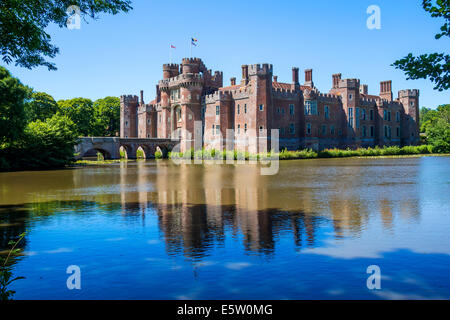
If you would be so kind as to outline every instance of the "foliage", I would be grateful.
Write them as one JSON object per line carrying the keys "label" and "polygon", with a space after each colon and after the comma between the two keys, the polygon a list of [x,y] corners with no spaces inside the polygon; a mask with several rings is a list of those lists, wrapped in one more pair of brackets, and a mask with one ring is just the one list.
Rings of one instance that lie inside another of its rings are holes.
{"label": "foliage", "polygon": [[62,167],[73,162],[73,148],[77,141],[77,136],[75,124],[67,117],[58,114],[44,121],[39,120],[29,123],[23,133],[22,138],[4,148],[0,148],[0,160],[1,169],[42,168],[51,168]]}
{"label": "foliage", "polygon": [[20,253],[21,249],[17,248],[17,246],[21,240],[26,236],[26,231],[19,236],[18,240],[14,241],[10,241],[9,243],[12,247],[9,252],[6,258],[4,260],[0,255],[0,299],[4,301],[6,300],[10,300],[15,293],[16,292],[7,288],[14,282],[21,279],[24,279],[24,277],[17,277],[13,278],[12,275],[11,267],[8,263],[10,257],[16,255]]}
{"label": "foliage", "polygon": [[156,151],[154,155],[155,157],[155,159],[162,159],[163,157],[163,156],[162,152],[158,150],[159,151]]}
{"label": "foliage", "polygon": [[77,5],[80,9],[80,15],[86,20],[87,16],[95,20],[100,13],[116,14],[122,12],[128,12],[131,8],[131,1],[127,0],[9,0],[2,0],[0,3],[0,52],[3,62],[8,64],[14,61],[16,65],[30,69],[39,66],[45,66],[50,70],[56,70],[56,66],[52,63],[46,61],[46,58],[53,58],[59,53],[59,49],[51,43],[51,36],[44,30],[51,24],[56,24],[61,28],[66,26],[66,22],[69,16],[73,12],[67,12],[67,8],[72,5]]}
{"label": "foliage", "polygon": [[59,111],[61,114],[66,116],[73,121],[76,126],[76,130],[80,136],[95,136],[95,123],[93,103],[90,99],[82,98],[74,98],[67,100],[62,100],[58,101]]}
{"label": "foliage", "polygon": [[19,138],[26,124],[26,117],[24,109],[24,106],[31,93],[31,89],[25,86],[16,78],[12,77],[9,71],[2,67],[0,67],[0,146],[5,143],[9,143]]}
{"label": "foliage", "polygon": [[[415,58],[411,52],[404,58],[393,63],[393,66],[404,71],[407,75],[407,79],[425,79],[429,78],[435,85],[434,89],[441,91],[446,90],[450,88],[450,55],[443,53],[438,53],[424,54]],[[422,5],[425,11],[429,12],[433,18],[444,18],[445,22],[440,29],[441,32],[435,35],[436,40],[444,36],[450,36],[450,28],[449,24],[450,18],[450,1],[446,0],[437,0],[435,4],[433,0],[423,0]]]}
{"label": "foliage", "polygon": [[28,121],[32,122],[33,121],[40,120],[44,121],[52,116],[57,113],[58,109],[58,105],[52,96],[44,92],[33,92],[31,96],[31,100],[25,105],[25,109]]}
{"label": "foliage", "polygon": [[446,153],[450,152],[450,104],[440,106],[435,110],[431,110],[426,113],[424,121],[421,128],[426,135],[426,139],[427,143],[431,144],[437,152],[441,152]]}
{"label": "foliage", "polygon": [[92,128],[91,133],[96,136],[115,136],[120,130],[120,99],[117,97],[113,97],[109,96],[102,99],[97,99],[93,104],[94,116],[93,124],[94,128]]}
{"label": "foliage", "polygon": [[138,148],[136,154],[137,159],[145,159],[145,155],[144,151],[140,148]]}

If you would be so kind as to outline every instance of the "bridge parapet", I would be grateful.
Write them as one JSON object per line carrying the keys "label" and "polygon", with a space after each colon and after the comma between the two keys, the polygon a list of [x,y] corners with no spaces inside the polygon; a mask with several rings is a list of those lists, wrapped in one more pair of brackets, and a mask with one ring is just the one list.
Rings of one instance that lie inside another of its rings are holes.
{"label": "bridge parapet", "polygon": [[75,146],[75,158],[80,159],[87,153],[90,151],[95,150],[102,153],[105,159],[120,159],[120,148],[123,147],[127,152],[128,159],[136,159],[136,153],[139,147],[143,148],[147,158],[153,157],[158,147],[165,153],[173,149],[181,140],[174,140],[167,138],[130,138],[108,137],[80,137],[78,145]]}

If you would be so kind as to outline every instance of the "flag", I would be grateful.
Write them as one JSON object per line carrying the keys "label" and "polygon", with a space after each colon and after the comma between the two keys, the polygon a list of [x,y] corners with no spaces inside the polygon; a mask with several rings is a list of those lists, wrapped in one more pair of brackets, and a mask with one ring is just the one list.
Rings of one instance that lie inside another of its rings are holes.
{"label": "flag", "polygon": [[175,46],[171,44],[170,47],[171,48],[177,49],[176,48]]}
{"label": "flag", "polygon": [[199,41],[195,38],[191,38],[191,44],[195,46],[197,46],[197,43],[195,43]]}

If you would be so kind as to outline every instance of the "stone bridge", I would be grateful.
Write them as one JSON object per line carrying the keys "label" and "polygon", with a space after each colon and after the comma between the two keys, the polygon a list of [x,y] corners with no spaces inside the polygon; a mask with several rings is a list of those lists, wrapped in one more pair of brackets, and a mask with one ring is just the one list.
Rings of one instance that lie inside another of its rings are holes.
{"label": "stone bridge", "polygon": [[98,152],[102,153],[105,159],[120,159],[120,149],[125,150],[127,159],[136,159],[137,150],[140,148],[144,151],[146,159],[154,158],[154,154],[159,148],[164,157],[179,143],[179,140],[152,138],[130,138],[108,137],[81,137],[78,145],[75,146],[75,159],[80,159],[85,156],[94,155]]}

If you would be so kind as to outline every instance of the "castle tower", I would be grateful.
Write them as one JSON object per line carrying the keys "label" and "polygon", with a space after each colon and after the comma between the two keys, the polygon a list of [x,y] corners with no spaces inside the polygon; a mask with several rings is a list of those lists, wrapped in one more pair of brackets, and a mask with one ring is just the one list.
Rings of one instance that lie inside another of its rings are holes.
{"label": "castle tower", "polygon": [[415,89],[411,90],[409,89],[407,90],[400,90],[398,93],[398,99],[403,106],[404,114],[401,121],[402,125],[402,139],[404,144],[413,144],[419,142],[419,90]]}
{"label": "castle tower", "polygon": [[139,103],[138,96],[126,95],[122,95],[120,98],[120,138],[130,138],[137,137],[137,111]]}
{"label": "castle tower", "polygon": [[177,64],[164,64],[163,67],[163,79],[168,79],[176,76],[179,75],[180,71],[179,70],[179,65]]}
{"label": "castle tower", "polygon": [[[347,133],[347,137],[354,139],[358,134],[359,127],[358,123],[360,115],[359,114],[360,87],[360,79],[342,79],[339,83],[339,89],[338,89],[341,94],[344,111],[346,115],[346,123],[344,127]],[[348,143],[354,143],[349,141]]]}
{"label": "castle tower", "polygon": [[[251,118],[255,119],[255,126],[250,128],[255,130],[258,137],[267,137],[268,129],[271,128],[271,115],[273,114],[272,97],[272,89],[273,67],[271,64],[255,64],[249,66],[248,70],[249,80],[254,88],[256,88],[255,92],[256,96],[254,105],[252,103],[250,117]],[[263,150],[258,150],[261,145],[257,146],[258,152],[265,151]],[[266,144],[267,150],[270,150],[270,146]]]}

